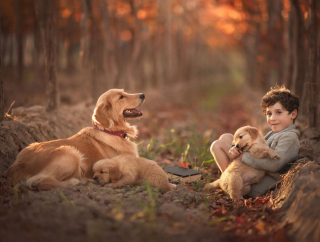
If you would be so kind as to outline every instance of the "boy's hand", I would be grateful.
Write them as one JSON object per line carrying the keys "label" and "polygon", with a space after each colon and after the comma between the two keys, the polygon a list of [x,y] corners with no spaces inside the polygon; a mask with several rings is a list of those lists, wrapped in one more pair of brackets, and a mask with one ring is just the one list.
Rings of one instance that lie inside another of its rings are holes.
{"label": "boy's hand", "polygon": [[231,147],[228,153],[229,158],[232,160],[234,159],[243,153],[243,151],[239,150],[234,146],[235,147]]}

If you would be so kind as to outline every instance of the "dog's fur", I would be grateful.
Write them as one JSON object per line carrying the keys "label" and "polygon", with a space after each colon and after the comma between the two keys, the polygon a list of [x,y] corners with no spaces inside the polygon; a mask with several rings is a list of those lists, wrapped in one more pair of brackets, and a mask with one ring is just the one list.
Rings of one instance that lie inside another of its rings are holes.
{"label": "dog's fur", "polygon": [[60,187],[74,185],[78,183],[80,178],[93,178],[92,166],[97,161],[106,158],[110,158],[122,154],[129,154],[132,156],[138,156],[138,153],[136,144],[127,139],[116,136],[104,132],[101,130],[116,131],[120,131],[125,133],[131,137],[136,137],[137,133],[136,127],[128,124],[125,119],[140,117],[142,113],[135,109],[143,103],[145,98],[143,94],[129,94],[120,89],[111,89],[100,96],[96,104],[92,118],[92,123],[96,128],[87,127],[68,139],[60,139],[52,141],[31,144],[20,152],[12,166],[5,172],[5,177],[11,177],[16,182],[22,180],[29,188],[41,190],[48,190]]}
{"label": "dog's fur", "polygon": [[[205,184],[204,190],[210,190],[220,188],[224,191],[233,199],[241,199],[245,195],[250,192],[250,185],[255,183],[259,183],[263,177],[266,173],[265,171],[255,169],[246,165],[241,161],[242,155],[235,158],[223,173],[219,179],[211,183]],[[271,158],[275,160],[280,160],[281,158],[275,151],[269,148],[261,133],[255,128],[250,126],[246,126],[239,129],[235,132],[233,143],[237,148],[243,151],[248,151],[253,157],[258,158]],[[267,173],[269,174],[275,177],[278,177],[278,173]]]}
{"label": "dog's fur", "polygon": [[167,191],[172,191],[175,185],[169,183],[167,175],[161,167],[154,161],[150,160],[140,157],[135,157],[128,155],[121,155],[115,157],[111,159],[104,159],[99,161],[94,164],[93,168],[94,176],[94,180],[99,181],[103,181],[107,183],[112,183],[108,186],[116,187],[120,187],[126,185],[141,185],[145,180],[152,187],[162,188]]}

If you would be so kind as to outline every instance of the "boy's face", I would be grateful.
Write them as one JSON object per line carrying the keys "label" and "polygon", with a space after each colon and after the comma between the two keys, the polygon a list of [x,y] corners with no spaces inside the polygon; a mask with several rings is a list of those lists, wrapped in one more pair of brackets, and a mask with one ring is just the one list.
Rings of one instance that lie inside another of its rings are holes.
{"label": "boy's face", "polygon": [[297,114],[297,110],[292,111],[289,115],[288,111],[284,109],[280,102],[276,102],[273,106],[269,106],[266,111],[267,122],[269,126],[274,132],[278,132],[293,124],[293,120],[296,118]]}

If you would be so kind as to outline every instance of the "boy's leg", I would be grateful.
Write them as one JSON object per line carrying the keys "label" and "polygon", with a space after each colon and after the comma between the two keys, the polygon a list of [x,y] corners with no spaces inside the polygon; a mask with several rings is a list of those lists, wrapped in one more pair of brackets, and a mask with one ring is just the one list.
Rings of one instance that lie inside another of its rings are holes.
{"label": "boy's leg", "polygon": [[220,139],[213,142],[210,148],[210,150],[216,162],[216,163],[221,171],[222,173],[227,168],[230,162],[229,156],[227,154],[232,145],[233,135],[231,134],[224,134],[218,138]]}

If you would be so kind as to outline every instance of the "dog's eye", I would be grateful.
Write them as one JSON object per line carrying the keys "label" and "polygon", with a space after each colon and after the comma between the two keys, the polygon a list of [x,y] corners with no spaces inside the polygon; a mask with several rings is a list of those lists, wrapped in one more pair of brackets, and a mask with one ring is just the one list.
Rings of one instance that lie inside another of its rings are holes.
{"label": "dog's eye", "polygon": [[242,139],[243,136],[242,135],[238,138]]}
{"label": "dog's eye", "polygon": [[122,94],[119,99],[123,99],[124,97]]}

